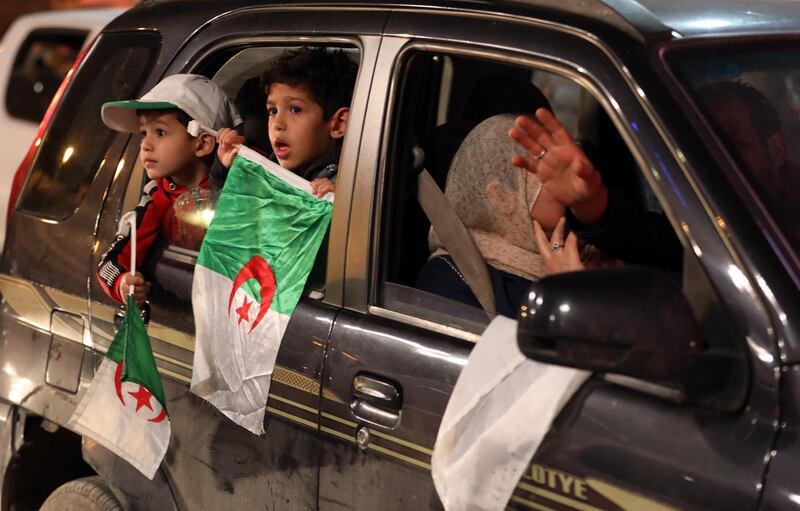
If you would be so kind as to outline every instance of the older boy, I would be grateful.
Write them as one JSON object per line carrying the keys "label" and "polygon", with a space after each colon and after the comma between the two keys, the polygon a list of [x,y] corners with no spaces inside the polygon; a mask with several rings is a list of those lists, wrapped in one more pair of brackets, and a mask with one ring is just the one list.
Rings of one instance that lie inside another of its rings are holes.
{"label": "older boy", "polygon": [[[216,141],[212,135],[203,132],[194,138],[187,131],[188,122],[196,119],[201,125],[215,129],[237,125],[242,121],[232,103],[218,86],[204,76],[188,74],[176,74],[165,78],[140,99],[105,103],[102,108],[102,119],[107,126],[118,131],[141,134],[140,158],[151,181],[145,185],[142,198],[135,210],[137,230],[137,260],[143,263],[155,240],[160,236],[174,244],[180,236],[173,205],[180,195],[196,187],[208,189],[208,169],[213,160]],[[121,225],[116,238],[100,261],[97,274],[101,286],[110,297],[122,303],[132,284],[137,303],[145,301],[150,286],[140,271],[133,275],[129,273],[131,254],[129,225]]]}
{"label": "older boy", "polygon": [[[295,50],[288,50],[271,64],[262,77],[262,83],[267,94],[268,134],[273,153],[270,159],[310,181],[316,197],[335,189],[334,183],[341,149],[341,142],[345,133],[357,70],[356,64],[342,51],[329,51],[323,48],[312,48],[305,47]],[[220,130],[218,156],[224,167],[230,167],[237,150],[234,144],[243,144],[246,140],[234,130]]]}

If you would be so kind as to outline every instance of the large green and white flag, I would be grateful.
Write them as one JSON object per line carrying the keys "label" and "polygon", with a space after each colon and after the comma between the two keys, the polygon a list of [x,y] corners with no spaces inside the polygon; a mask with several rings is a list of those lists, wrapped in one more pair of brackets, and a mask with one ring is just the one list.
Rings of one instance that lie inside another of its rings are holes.
{"label": "large green and white flag", "polygon": [[196,331],[196,341],[191,391],[211,403],[233,421],[256,434],[264,433],[264,417],[271,378],[280,343],[291,315],[299,300],[330,221],[332,206],[330,199],[318,199],[312,195],[309,182],[245,147],[241,147],[228,175],[213,218],[200,250],[193,281],[193,303]]}
{"label": "large green and white flag", "polygon": [[68,423],[69,428],[99,443],[130,463],[147,477],[152,479],[166,452],[169,442],[171,430],[165,403],[165,396],[146,331],[133,297],[129,295],[125,320],[111,344],[94,378]]}

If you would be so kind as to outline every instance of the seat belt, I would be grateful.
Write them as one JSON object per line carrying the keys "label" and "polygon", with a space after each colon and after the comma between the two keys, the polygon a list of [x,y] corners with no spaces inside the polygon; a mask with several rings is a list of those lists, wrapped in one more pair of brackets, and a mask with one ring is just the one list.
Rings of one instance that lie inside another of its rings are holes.
{"label": "seat belt", "polygon": [[419,169],[417,198],[429,221],[469,287],[488,316],[492,319],[496,314],[496,307],[493,289],[485,261],[466,228],[441,190],[424,166],[424,151],[416,145],[413,149],[415,169]]}

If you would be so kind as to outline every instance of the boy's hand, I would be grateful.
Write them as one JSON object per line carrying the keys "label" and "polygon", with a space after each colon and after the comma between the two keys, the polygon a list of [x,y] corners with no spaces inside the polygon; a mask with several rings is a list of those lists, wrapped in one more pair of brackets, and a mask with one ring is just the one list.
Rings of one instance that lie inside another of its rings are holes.
{"label": "boy's hand", "polygon": [[228,128],[221,128],[218,132],[218,140],[219,144],[217,152],[218,159],[226,168],[230,168],[233,160],[238,151],[237,145],[246,143],[246,139],[235,130]]}
{"label": "boy's hand", "polygon": [[151,286],[149,282],[146,282],[142,273],[136,272],[134,276],[129,273],[125,273],[121,278],[121,282],[119,290],[121,296],[126,297],[130,290],[132,284],[134,287],[134,297],[137,305],[141,306],[147,298]]}
{"label": "boy's hand", "polygon": [[329,192],[335,192],[335,185],[330,179],[326,178],[319,178],[311,181],[312,194],[318,198],[320,198]]}

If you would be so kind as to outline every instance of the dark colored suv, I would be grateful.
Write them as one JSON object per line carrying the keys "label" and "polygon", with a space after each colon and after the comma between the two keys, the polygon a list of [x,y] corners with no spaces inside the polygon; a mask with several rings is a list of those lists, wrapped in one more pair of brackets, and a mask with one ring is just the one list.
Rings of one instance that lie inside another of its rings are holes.
{"label": "dark colored suv", "polygon": [[[800,346],[798,237],[795,162],[800,162],[799,10],[785,2],[612,0],[447,1],[415,4],[214,0],[143,2],[111,23],[70,73],[18,174],[25,179],[9,221],[0,277],[0,465],[2,510],[44,509],[114,509],[118,500],[126,509],[248,509],[393,510],[441,508],[430,475],[431,450],[449,396],[474,344],[489,321],[483,312],[414,288],[416,275],[428,256],[428,222],[416,199],[415,147],[424,149],[426,169],[443,186],[451,157],[468,130],[492,113],[526,111],[526,88],[544,91],[559,118],[592,153],[607,185],[619,189],[648,214],[666,215],[684,250],[680,289],[666,297],[687,305],[685,314],[666,308],[651,286],[653,269],[627,267],[609,276],[596,270],[551,277],[535,286],[581,306],[560,331],[523,331],[521,346],[534,357],[596,370],[558,417],[511,497],[509,508],[543,510],[800,509],[795,473],[800,459]],[[244,116],[249,141],[266,141],[264,103],[256,79],[269,61],[285,49],[309,44],[345,49],[360,65],[341,162],[329,243],[283,338],[267,406],[266,435],[258,437],[235,425],[188,391],[195,341],[189,289],[197,253],[181,246],[162,246],[146,270],[154,285],[149,333],[166,392],[173,433],[167,456],[152,482],[105,449],[65,428],[113,335],[117,308],[96,283],[93,272],[123,213],[135,207],[145,181],[136,138],[106,129],[98,115],[103,102],[137,97],[166,75],[183,72],[204,73],[234,97]],[[738,131],[721,115],[708,86],[721,82],[746,83],[764,99],[756,111],[724,110]],[[692,352],[668,352],[683,341],[664,335],[677,321],[688,322],[701,341]],[[637,366],[623,355],[665,342],[664,357]],[[619,312],[619,335],[609,328],[603,311]],[[600,351],[601,332],[618,344]],[[559,348],[580,340],[585,350]]]}

